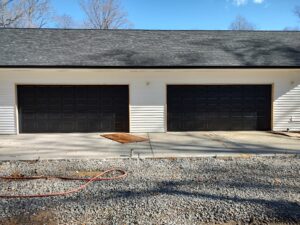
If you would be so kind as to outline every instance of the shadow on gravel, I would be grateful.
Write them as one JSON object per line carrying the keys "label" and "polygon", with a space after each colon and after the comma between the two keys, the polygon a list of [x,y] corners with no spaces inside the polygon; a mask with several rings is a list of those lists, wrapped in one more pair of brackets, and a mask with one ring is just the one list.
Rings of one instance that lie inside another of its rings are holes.
{"label": "shadow on gravel", "polygon": [[[264,214],[268,214],[268,217],[273,218],[281,222],[291,222],[300,223],[300,205],[295,202],[286,201],[282,200],[270,200],[255,198],[251,198],[231,197],[229,196],[209,194],[204,192],[196,192],[180,190],[179,191],[179,187],[188,185],[189,186],[198,185],[196,181],[181,181],[177,182],[171,181],[167,181],[165,182],[161,182],[157,184],[157,188],[145,191],[116,191],[110,194],[116,197],[112,198],[119,198],[124,199],[148,197],[164,194],[164,195],[179,196],[183,196],[190,197],[198,199],[206,199],[214,201],[231,201],[237,203],[247,203],[259,205],[263,206],[265,209]],[[259,188],[270,188],[272,187],[262,186]],[[241,186],[241,183],[231,184]],[[246,186],[247,184],[243,184]]]}
{"label": "shadow on gravel", "polygon": [[[129,190],[125,187],[129,184],[126,182],[119,182],[120,190],[116,189],[107,189],[104,186],[102,191],[94,193],[91,195],[89,191],[79,193],[79,194],[61,198],[41,199],[34,199],[12,200],[2,202],[2,207],[13,211],[28,207],[30,205],[30,211],[39,214],[38,206],[43,205],[48,205],[47,208],[49,210],[63,204],[67,205],[70,203],[98,204],[105,208],[106,202],[113,200],[117,203],[121,200],[121,202],[127,201],[129,202],[135,199],[148,198],[161,195],[184,197],[189,197],[196,200],[221,201],[235,203],[249,204],[262,206],[265,210],[262,212],[257,212],[267,215],[268,218],[273,218],[276,222],[291,223],[300,223],[300,206],[298,203],[284,200],[271,200],[256,198],[243,198],[239,196],[234,197],[221,194],[215,194],[205,193],[205,191],[187,191],[182,189],[194,188],[193,187],[199,186],[199,181],[191,180],[186,180],[184,181],[167,181],[155,182],[155,188],[142,190],[141,191]],[[238,182],[225,184],[230,187],[239,188],[246,186],[252,188],[248,183],[241,183]],[[258,183],[258,188],[259,188],[268,190],[275,187],[260,185]],[[28,218],[23,217],[24,221],[32,221],[32,218],[28,214]],[[292,192],[299,192],[293,188]],[[289,186],[284,188],[289,191]],[[18,209],[14,208],[17,204]]]}
{"label": "shadow on gravel", "polygon": [[[245,160],[240,162],[241,166],[236,166],[240,161],[224,161],[220,164],[209,166],[212,161],[200,160],[193,168],[184,163],[169,163],[167,171],[170,175],[163,174],[162,178],[156,175],[147,177],[146,169],[159,171],[158,164],[154,164],[152,169],[147,163],[147,167],[141,167],[141,172],[134,174],[134,169],[140,169],[134,166],[128,168],[129,175],[126,179],[112,182],[103,182],[91,184],[86,190],[74,195],[44,199],[26,199],[4,200],[0,202],[1,207],[7,211],[22,215],[26,210],[23,220],[28,221],[42,220],[47,213],[40,212],[42,207],[55,217],[55,211],[61,208],[65,211],[59,213],[64,215],[70,212],[74,213],[80,204],[80,214],[86,214],[88,209],[97,206],[97,213],[107,209],[117,210],[121,214],[132,210],[132,216],[138,217],[140,215],[134,211],[135,207],[144,207],[151,210],[152,204],[161,201],[167,201],[171,204],[177,200],[181,203],[175,206],[178,212],[184,204],[192,207],[187,209],[188,213],[192,214],[196,211],[193,207],[199,205],[211,215],[218,217],[218,209],[222,207],[222,213],[228,213],[229,208],[242,205],[246,206],[243,213],[250,217],[262,214],[272,221],[287,223],[300,223],[300,204],[290,196],[300,196],[300,190],[298,186],[299,179],[296,166],[299,160],[298,155],[295,161],[290,162],[288,157],[281,161],[259,161],[253,164]],[[57,172],[62,170],[54,163],[53,168],[57,168]],[[236,219],[234,215],[227,214],[229,218]],[[165,210],[167,206],[162,204],[161,210]],[[74,166],[72,170],[81,168]],[[22,224],[36,224],[23,222]],[[130,161],[131,165],[136,161]],[[180,174],[177,179],[176,173]],[[241,171],[235,174],[237,170]]]}

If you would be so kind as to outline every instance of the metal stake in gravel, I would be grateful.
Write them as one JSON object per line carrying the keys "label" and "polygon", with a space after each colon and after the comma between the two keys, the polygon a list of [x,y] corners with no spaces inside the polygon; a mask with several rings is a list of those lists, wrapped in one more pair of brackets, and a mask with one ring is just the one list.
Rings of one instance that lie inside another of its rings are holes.
{"label": "metal stake in gravel", "polygon": [[[87,186],[96,181],[105,181],[121,179],[126,177],[127,176],[127,172],[123,170],[117,169],[111,169],[100,173],[94,177],[92,178],[74,178],[70,177],[52,176],[54,177],[48,176],[40,176],[24,177],[20,177],[6,176],[8,177],[1,176],[0,179],[11,180],[26,180],[47,179],[57,179],[73,181],[76,180],[82,181],[86,181],[86,183],[82,185],[77,188],[73,189],[63,192],[59,192],[43,194],[27,195],[0,195],[0,198],[42,198],[59,196],[63,196],[75,193],[80,191],[86,188]],[[113,173],[113,172],[117,172],[122,174],[121,175],[110,177],[102,177],[105,175]]]}

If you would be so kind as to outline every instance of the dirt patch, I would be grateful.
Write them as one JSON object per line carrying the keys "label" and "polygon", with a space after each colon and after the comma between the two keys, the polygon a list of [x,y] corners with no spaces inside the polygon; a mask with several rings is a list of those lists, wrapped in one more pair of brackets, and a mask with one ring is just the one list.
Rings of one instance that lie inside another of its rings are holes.
{"label": "dirt patch", "polygon": [[15,172],[11,173],[10,177],[15,178],[22,178],[25,176],[19,172],[21,171],[16,171],[18,170],[14,171]]}
{"label": "dirt patch", "polygon": [[34,224],[45,224],[52,225],[57,224],[57,220],[55,219],[55,215],[50,211],[39,211],[39,212],[31,216],[30,217],[30,222],[32,222]]}
{"label": "dirt patch", "polygon": [[138,136],[125,133],[118,133],[114,134],[110,134],[100,135],[103,137],[120,143],[123,144],[139,142],[149,141],[148,140],[147,138],[140,137]]}
{"label": "dirt patch", "polygon": [[54,225],[58,224],[56,217],[53,212],[49,211],[40,211],[32,215],[21,215],[1,220],[1,224],[4,225],[30,225],[36,225],[40,224],[49,225]]}
{"label": "dirt patch", "polygon": [[256,156],[252,154],[237,154],[239,155],[229,156],[219,156],[213,157],[219,160],[228,161],[233,161],[235,158],[235,160],[244,159],[250,159]]}
{"label": "dirt patch", "polygon": [[[260,224],[269,225],[290,225],[294,223],[270,223],[266,222],[264,223],[258,222],[252,221],[254,222],[249,222],[249,225],[262,225]],[[244,224],[244,223],[240,221],[241,222],[232,221],[230,221],[225,223],[221,223],[218,225],[239,225]],[[208,223],[206,224],[202,224],[205,225],[216,225],[216,223]]]}

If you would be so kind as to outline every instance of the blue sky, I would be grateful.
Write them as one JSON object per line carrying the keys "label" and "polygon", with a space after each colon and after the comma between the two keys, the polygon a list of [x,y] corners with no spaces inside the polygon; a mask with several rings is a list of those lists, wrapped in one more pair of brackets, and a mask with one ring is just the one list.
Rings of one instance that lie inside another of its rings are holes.
{"label": "blue sky", "polygon": [[[287,27],[300,27],[300,20],[294,15],[293,11],[296,5],[300,5],[300,0],[121,0],[124,9],[127,11],[129,20],[133,23],[135,29],[199,29],[203,30],[216,29],[227,29],[232,20],[238,15],[244,16],[251,22],[255,24],[258,29],[265,30],[281,30]],[[54,9],[60,14],[68,14],[72,16],[78,21],[82,20],[84,17],[76,0],[52,0]]]}

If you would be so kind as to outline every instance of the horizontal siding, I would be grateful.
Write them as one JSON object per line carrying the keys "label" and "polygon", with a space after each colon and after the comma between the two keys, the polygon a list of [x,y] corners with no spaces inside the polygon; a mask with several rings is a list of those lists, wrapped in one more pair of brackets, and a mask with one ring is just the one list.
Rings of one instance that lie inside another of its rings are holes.
{"label": "horizontal siding", "polygon": [[0,82],[0,134],[16,134],[15,110],[15,96],[14,85],[8,83],[2,82]]}
{"label": "horizontal siding", "polygon": [[0,134],[15,134],[17,130],[16,126],[15,105],[15,84],[53,84],[57,85],[61,84],[70,85],[83,84],[87,85],[92,84],[106,85],[117,84],[130,84],[130,132],[165,132],[166,114],[165,109],[166,91],[165,89],[167,84],[268,84],[274,84],[274,101],[273,126],[274,130],[285,130],[289,128],[292,130],[300,130],[300,70],[254,69],[249,70],[245,69],[240,70],[238,69],[229,70],[217,69],[195,69],[191,70],[187,69],[183,70],[167,69],[162,70],[156,69],[138,70],[131,69],[109,70],[101,69],[22,69],[0,69]]}
{"label": "horizontal siding", "polygon": [[162,106],[130,106],[130,118],[131,116],[130,125],[130,131],[134,133],[155,132],[163,132],[165,131],[164,126],[164,107]]}
{"label": "horizontal siding", "polygon": [[297,86],[275,100],[274,105],[274,130],[279,131],[281,131],[289,129],[292,131],[299,131],[300,129],[300,85]]}

